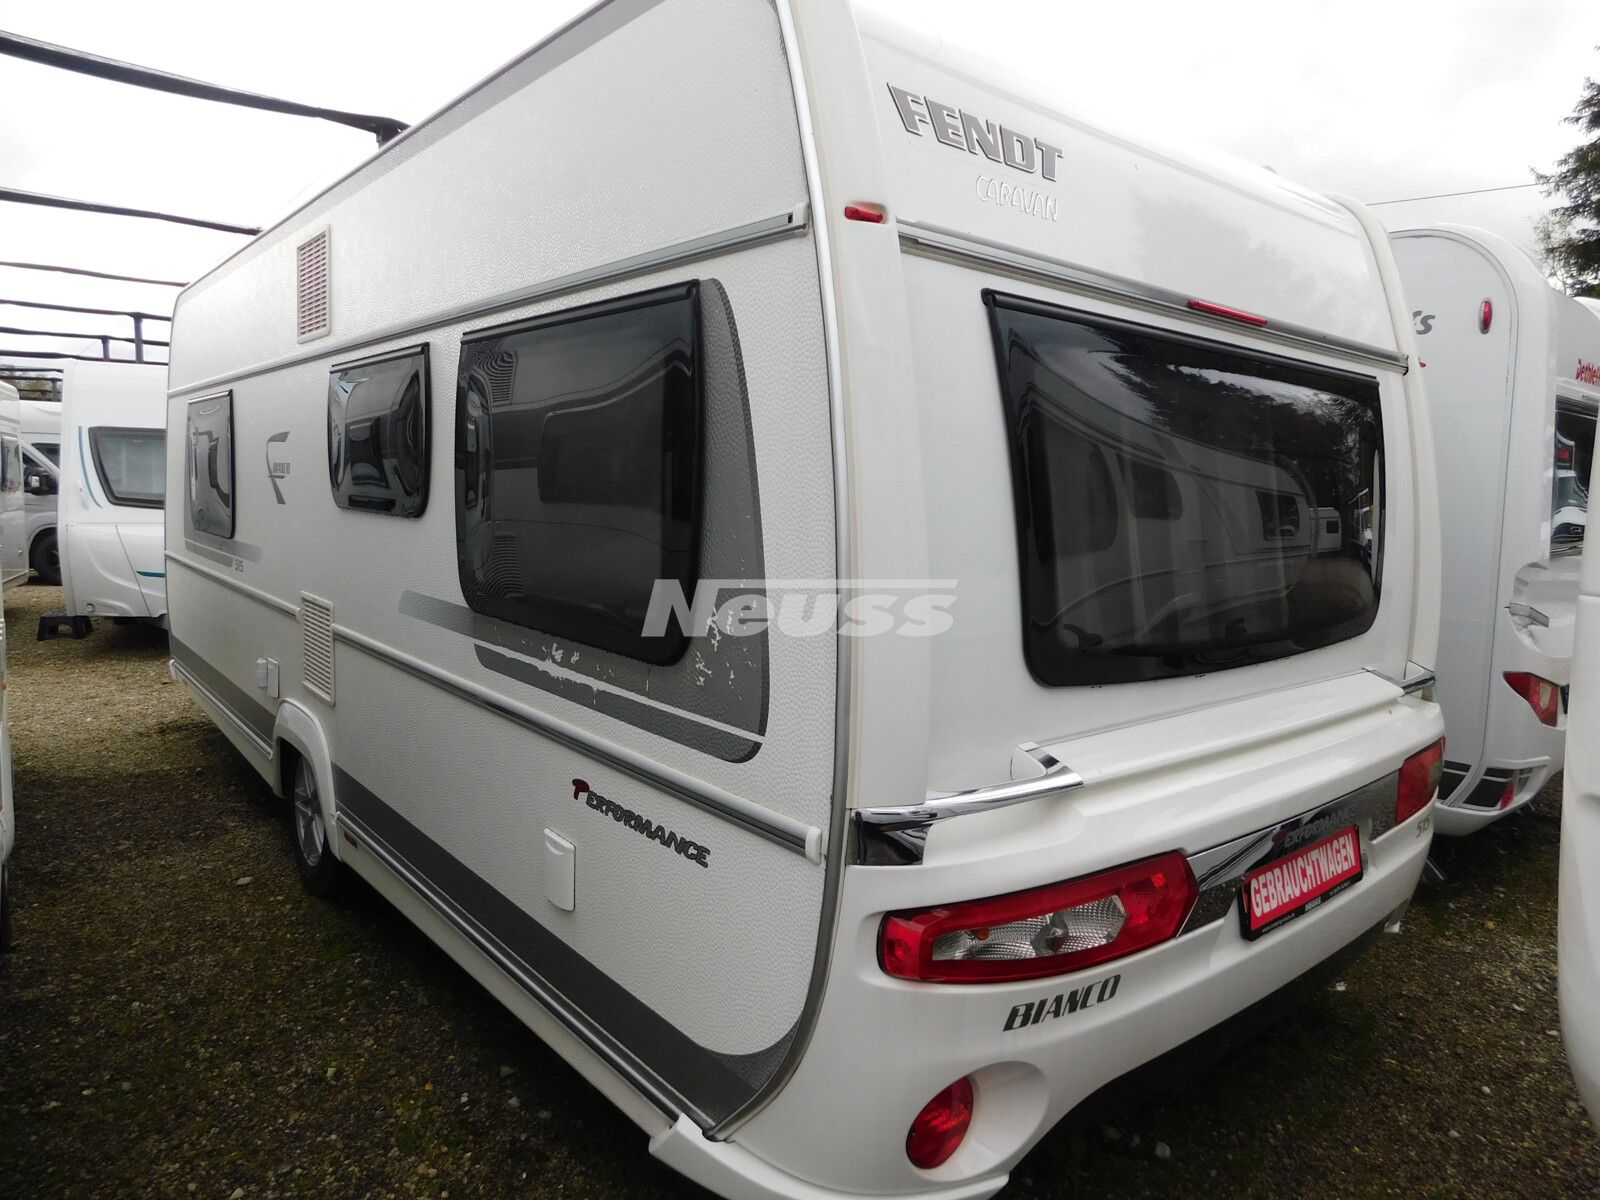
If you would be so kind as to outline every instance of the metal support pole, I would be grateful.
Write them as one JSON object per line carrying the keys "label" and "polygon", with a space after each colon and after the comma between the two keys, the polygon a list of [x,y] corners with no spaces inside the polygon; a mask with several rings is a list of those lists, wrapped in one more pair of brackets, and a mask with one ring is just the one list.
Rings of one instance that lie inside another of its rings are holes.
{"label": "metal support pole", "polygon": [[138,314],[133,314],[135,361],[144,362],[143,321],[143,317]]}

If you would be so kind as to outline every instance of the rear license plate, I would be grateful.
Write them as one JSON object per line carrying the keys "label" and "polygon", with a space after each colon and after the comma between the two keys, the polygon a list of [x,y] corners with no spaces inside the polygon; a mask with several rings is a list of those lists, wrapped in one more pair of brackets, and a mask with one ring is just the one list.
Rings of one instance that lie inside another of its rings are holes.
{"label": "rear license plate", "polygon": [[1241,923],[1245,938],[1256,939],[1356,884],[1364,875],[1358,827],[1351,826],[1248,874],[1241,883]]}

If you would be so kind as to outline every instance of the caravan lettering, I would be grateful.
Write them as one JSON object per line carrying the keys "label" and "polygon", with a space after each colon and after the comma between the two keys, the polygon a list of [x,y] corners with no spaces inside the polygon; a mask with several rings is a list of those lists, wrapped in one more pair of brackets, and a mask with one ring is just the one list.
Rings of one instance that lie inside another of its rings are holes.
{"label": "caravan lettering", "polygon": [[686,838],[612,801],[590,789],[586,781],[574,778],[572,782],[574,799],[585,799],[588,807],[604,814],[621,824],[704,868],[709,868],[709,847]]}

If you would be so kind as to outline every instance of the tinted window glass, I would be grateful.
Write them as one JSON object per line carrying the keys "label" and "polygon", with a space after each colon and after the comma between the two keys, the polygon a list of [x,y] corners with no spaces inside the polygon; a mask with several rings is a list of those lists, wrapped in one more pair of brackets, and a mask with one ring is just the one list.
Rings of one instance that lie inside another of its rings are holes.
{"label": "tinted window glass", "polygon": [[1557,409],[1554,458],[1551,541],[1555,550],[1577,550],[1582,548],[1586,530],[1587,512],[1597,420],[1593,414],[1561,407]]}
{"label": "tinted window glass", "polygon": [[59,466],[60,458],[59,444],[52,441],[36,441],[31,443],[31,448],[45,457],[53,464]]}
{"label": "tinted window glass", "polygon": [[644,637],[643,622],[658,579],[692,592],[698,557],[701,456],[702,386],[697,285],[687,285],[573,310],[464,340],[458,379],[456,488],[460,580],[469,605],[482,613],[658,664],[681,656],[687,638],[674,623],[662,636]]}
{"label": "tinted window glass", "polygon": [[233,538],[235,519],[231,392],[190,402],[187,413],[185,494],[190,524],[194,530],[224,538]]}
{"label": "tinted window glass", "polygon": [[335,502],[341,507],[414,518],[426,507],[429,458],[429,364],[426,346],[336,368],[330,374],[328,393],[328,450],[330,481]]}
{"label": "tinted window glass", "polygon": [[1381,413],[1376,381],[991,293],[987,295],[999,360],[1019,529],[1027,663],[1046,684],[1112,683],[1211,671],[1282,657],[1358,635],[1372,625],[1378,605],[1382,503]]}
{"label": "tinted window glass", "polygon": [[163,508],[165,487],[165,431],[145,428],[92,427],[89,431],[90,447],[99,481],[107,497],[113,504],[126,507]]}

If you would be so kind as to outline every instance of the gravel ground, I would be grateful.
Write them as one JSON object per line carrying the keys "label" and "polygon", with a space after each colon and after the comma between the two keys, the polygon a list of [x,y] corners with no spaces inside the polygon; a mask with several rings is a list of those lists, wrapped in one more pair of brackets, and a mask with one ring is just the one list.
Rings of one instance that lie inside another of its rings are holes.
{"label": "gravel ground", "polygon": [[[14,864],[19,952],[0,962],[0,1197],[684,1197],[704,1195],[649,1158],[643,1136],[375,894],[363,888],[331,906],[302,894],[294,875],[283,808],[165,673],[166,639],[157,630],[101,624],[86,641],[33,642],[37,615],[61,603],[58,590],[28,586],[4,598],[12,636],[10,701],[20,818]],[[1449,879],[1422,892],[1402,936],[1384,938],[1332,986],[1301,997],[1251,1040],[1173,1087],[1063,1125],[1017,1168],[1007,1197],[1589,1197],[1600,1195],[1600,1146],[1571,1084],[1557,1031],[1554,942],[1558,791],[1550,791],[1531,814],[1435,852]]]}

